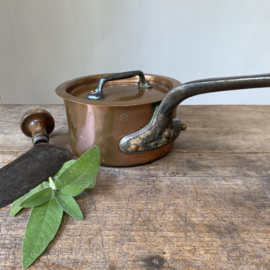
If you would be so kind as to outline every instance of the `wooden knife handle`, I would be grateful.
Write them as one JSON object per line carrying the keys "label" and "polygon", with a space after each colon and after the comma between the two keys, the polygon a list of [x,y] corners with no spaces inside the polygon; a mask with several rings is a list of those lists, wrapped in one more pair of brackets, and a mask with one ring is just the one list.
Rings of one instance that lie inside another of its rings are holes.
{"label": "wooden knife handle", "polygon": [[38,143],[39,142],[43,142],[48,143],[49,139],[48,135],[53,131],[55,124],[54,120],[52,116],[48,111],[41,109],[34,109],[26,112],[22,117],[20,122],[20,126],[22,131],[26,136],[31,137],[34,144]]}

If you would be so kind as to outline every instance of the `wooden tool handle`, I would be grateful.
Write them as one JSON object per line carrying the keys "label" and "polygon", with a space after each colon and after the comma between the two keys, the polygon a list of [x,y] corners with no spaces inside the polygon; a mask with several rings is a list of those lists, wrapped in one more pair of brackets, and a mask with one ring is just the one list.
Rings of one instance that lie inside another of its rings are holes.
{"label": "wooden tool handle", "polygon": [[26,136],[31,137],[34,144],[38,142],[49,142],[49,138],[48,135],[53,131],[55,124],[54,120],[52,116],[48,111],[41,109],[34,109],[26,112],[22,117],[20,122],[20,126],[22,131]]}

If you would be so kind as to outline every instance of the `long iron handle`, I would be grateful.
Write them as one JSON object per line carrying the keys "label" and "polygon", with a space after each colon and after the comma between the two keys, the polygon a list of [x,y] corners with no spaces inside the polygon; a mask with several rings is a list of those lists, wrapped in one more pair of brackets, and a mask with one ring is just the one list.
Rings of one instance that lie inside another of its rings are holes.
{"label": "long iron handle", "polygon": [[173,118],[173,113],[175,109],[181,102],[190,97],[201,94],[214,92],[253,88],[270,87],[270,74],[261,74],[261,75],[234,77],[227,77],[192,81],[176,87],[169,92],[162,101],[158,109],[148,125],[137,131],[122,138],[119,145],[120,149],[125,153],[132,154],[140,153],[149,151],[165,145],[175,140],[179,135],[181,131],[181,122],[178,118]]}
{"label": "long iron handle", "polygon": [[192,81],[181,85],[171,90],[163,100],[160,106],[162,113],[166,113],[166,111],[173,111],[181,102],[190,97],[201,94],[214,92],[245,89],[251,88],[270,87],[270,74],[262,74],[260,75],[249,76],[231,77],[225,77],[209,79]]}

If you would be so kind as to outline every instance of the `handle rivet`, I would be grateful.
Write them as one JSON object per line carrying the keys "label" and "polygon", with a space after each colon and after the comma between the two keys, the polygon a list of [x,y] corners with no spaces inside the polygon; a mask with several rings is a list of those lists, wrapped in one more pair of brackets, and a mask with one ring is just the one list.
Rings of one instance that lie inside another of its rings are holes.
{"label": "handle rivet", "polygon": [[181,130],[184,131],[188,128],[187,127],[185,124],[181,124]]}
{"label": "handle rivet", "polygon": [[136,144],[132,144],[130,148],[131,148],[131,152],[137,152],[139,148],[140,147]]}
{"label": "handle rivet", "polygon": [[169,139],[171,138],[171,131],[167,130],[166,130],[163,135],[164,139],[168,140]]}

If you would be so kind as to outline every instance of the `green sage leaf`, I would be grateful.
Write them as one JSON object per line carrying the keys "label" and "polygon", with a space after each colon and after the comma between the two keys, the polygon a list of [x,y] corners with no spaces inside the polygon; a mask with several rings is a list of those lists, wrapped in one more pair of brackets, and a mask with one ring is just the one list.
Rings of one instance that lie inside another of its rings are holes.
{"label": "green sage leaf", "polygon": [[92,180],[90,184],[88,185],[86,189],[90,189],[94,187],[96,183],[96,177],[92,178],[94,179],[90,179]]}
{"label": "green sage leaf", "polygon": [[94,185],[96,180],[95,178],[98,172],[100,164],[100,159],[99,148],[95,146],[90,149],[86,152],[75,162],[60,174],[59,176],[55,177],[55,185],[57,189],[61,189],[61,193],[68,195],[75,196],[81,193],[85,189],[89,187]]}
{"label": "green sage leaf", "polygon": [[59,171],[53,175],[53,178],[57,178],[58,177],[68,168],[77,161],[75,160],[70,160],[66,162],[65,162]]}
{"label": "green sage leaf", "polygon": [[62,208],[58,204],[54,198],[46,203],[34,208],[33,209],[29,218],[27,225],[23,242],[22,253],[22,266],[24,269],[31,265],[43,252],[55,236],[58,230],[61,223],[63,212]]}
{"label": "green sage leaf", "polygon": [[96,180],[96,178],[95,177],[91,177],[87,175],[82,175],[77,181],[68,185],[61,189],[62,194],[64,194],[72,196],[76,196],[78,195],[86,189],[95,186]]}
{"label": "green sage leaf", "polygon": [[20,206],[22,202],[34,194],[48,187],[49,187],[49,185],[48,181],[45,181],[39,185],[35,188],[31,190],[26,194],[15,201],[13,202],[11,211],[11,215],[14,217],[23,207]]}
{"label": "green sage leaf", "polygon": [[65,212],[76,219],[83,220],[83,216],[81,211],[78,205],[72,196],[63,194],[61,191],[55,196],[56,201]]}
{"label": "green sage leaf", "polygon": [[28,198],[23,201],[20,206],[23,207],[35,207],[43,204],[49,201],[53,196],[53,191],[51,187],[48,187],[32,195]]}

